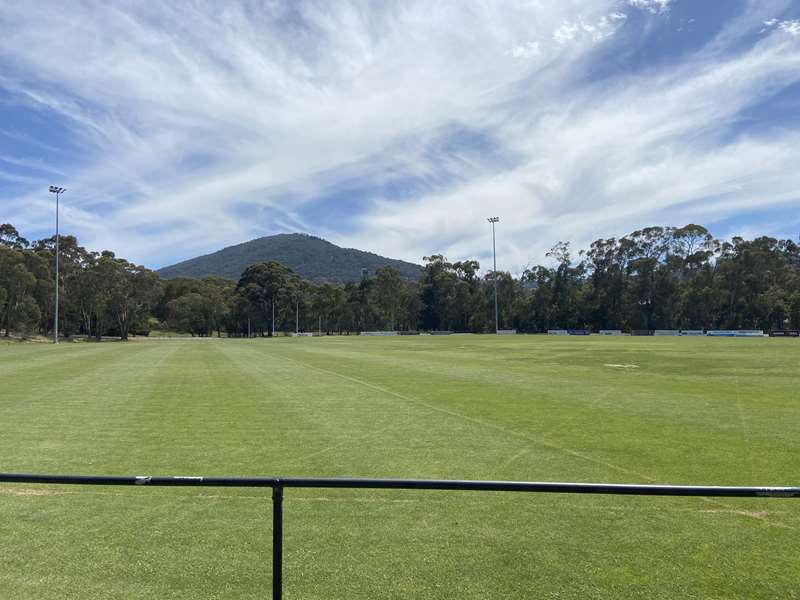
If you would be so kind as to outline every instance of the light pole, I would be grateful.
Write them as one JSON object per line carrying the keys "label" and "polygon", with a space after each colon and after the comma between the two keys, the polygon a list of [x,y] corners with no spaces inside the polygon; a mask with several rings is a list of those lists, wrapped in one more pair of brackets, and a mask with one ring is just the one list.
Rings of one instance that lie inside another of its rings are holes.
{"label": "light pole", "polygon": [[55,256],[55,290],[54,313],[54,322],[53,343],[58,344],[59,303],[59,247],[60,243],[59,230],[59,196],[67,190],[61,187],[51,185],[48,192],[56,194],[56,233]]}
{"label": "light pole", "polygon": [[499,330],[498,304],[497,287],[496,269],[497,271],[496,259],[495,225],[500,219],[496,216],[486,219],[491,223],[492,227],[493,253],[493,271],[494,293],[495,317],[495,333]]}

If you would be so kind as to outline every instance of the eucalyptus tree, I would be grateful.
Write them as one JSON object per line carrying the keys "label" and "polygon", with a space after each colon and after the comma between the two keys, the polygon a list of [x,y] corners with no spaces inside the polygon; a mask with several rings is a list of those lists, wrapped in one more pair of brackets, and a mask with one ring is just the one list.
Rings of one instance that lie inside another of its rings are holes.
{"label": "eucalyptus tree", "polygon": [[313,287],[311,303],[311,309],[317,320],[317,327],[327,332],[334,330],[341,331],[344,317],[345,319],[345,288],[327,281]]}
{"label": "eucalyptus tree", "polygon": [[9,337],[12,331],[27,334],[37,326],[41,315],[39,307],[36,301],[37,278],[29,269],[26,263],[26,253],[11,248],[5,245],[0,245],[0,329],[4,330],[5,337]]}
{"label": "eucalyptus tree", "polygon": [[375,278],[374,293],[378,310],[386,326],[390,330],[396,330],[397,320],[401,309],[403,284],[400,272],[392,267],[386,266],[377,269]]}
{"label": "eucalyptus tree", "polygon": [[236,288],[237,293],[247,300],[260,315],[263,320],[271,324],[269,331],[270,336],[274,335],[275,323],[273,317],[279,304],[285,305],[288,301],[290,283],[296,278],[296,274],[289,268],[275,261],[252,264],[242,274]]}
{"label": "eucalyptus tree", "polygon": [[114,257],[113,253],[104,252],[99,261],[103,273],[106,278],[107,292],[107,310],[118,330],[119,335],[122,340],[127,340],[131,331],[132,326],[141,324],[144,318],[149,315],[151,310],[155,305],[161,292],[161,281],[157,274],[142,266],[131,263],[127,260]]}

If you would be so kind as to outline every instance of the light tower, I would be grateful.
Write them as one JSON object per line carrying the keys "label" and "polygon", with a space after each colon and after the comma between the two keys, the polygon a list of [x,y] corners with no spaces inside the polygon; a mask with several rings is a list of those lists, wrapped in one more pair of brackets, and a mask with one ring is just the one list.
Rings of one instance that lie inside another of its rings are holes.
{"label": "light tower", "polygon": [[499,330],[498,296],[497,293],[497,278],[496,273],[497,269],[496,260],[495,225],[500,219],[496,216],[486,219],[491,223],[492,227],[493,255],[493,272],[494,294],[495,320],[495,333]]}
{"label": "light tower", "polygon": [[56,194],[56,232],[55,255],[55,288],[54,311],[53,344],[58,344],[59,305],[59,247],[60,243],[59,230],[59,200],[60,194],[64,193],[66,189],[62,187],[50,185],[49,192]]}

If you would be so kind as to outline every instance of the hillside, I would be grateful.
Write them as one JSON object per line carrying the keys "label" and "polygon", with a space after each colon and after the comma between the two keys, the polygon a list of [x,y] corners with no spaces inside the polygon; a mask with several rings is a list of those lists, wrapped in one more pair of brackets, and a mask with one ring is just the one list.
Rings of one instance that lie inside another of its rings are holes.
{"label": "hillside", "polygon": [[180,277],[200,278],[215,275],[237,280],[246,267],[254,263],[274,260],[291,268],[304,278],[316,281],[346,282],[360,280],[363,268],[370,274],[374,274],[375,270],[384,266],[394,267],[407,279],[419,278],[421,266],[412,263],[386,258],[372,253],[337,246],[323,239],[304,234],[275,234],[256,239],[162,268],[157,272],[165,279]]}

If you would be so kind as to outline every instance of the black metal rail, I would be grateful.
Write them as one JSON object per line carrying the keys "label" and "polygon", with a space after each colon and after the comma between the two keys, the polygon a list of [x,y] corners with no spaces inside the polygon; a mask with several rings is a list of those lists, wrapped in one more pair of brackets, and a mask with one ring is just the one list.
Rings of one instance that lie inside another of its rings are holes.
{"label": "black metal rail", "polygon": [[278,600],[282,598],[283,520],[284,488],[371,489],[475,491],[656,496],[733,497],[800,499],[800,487],[761,486],[757,487],[654,485],[590,483],[455,480],[341,478],[224,477],[170,476],[103,476],[0,473],[0,483],[16,483],[70,485],[200,487],[264,487],[272,489],[273,512],[273,566],[272,579],[273,599]]}

